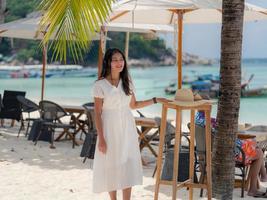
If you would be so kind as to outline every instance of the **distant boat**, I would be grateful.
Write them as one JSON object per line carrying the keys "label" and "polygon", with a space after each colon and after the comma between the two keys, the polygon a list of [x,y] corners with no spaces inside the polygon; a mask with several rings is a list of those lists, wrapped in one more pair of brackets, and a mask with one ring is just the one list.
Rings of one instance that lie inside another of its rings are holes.
{"label": "distant boat", "polygon": [[244,97],[260,97],[267,96],[267,87],[263,87],[263,88],[250,89],[246,90],[242,90],[241,92],[241,96]]}
{"label": "distant boat", "polygon": [[[96,69],[88,68],[83,68],[82,66],[76,65],[48,65],[45,74],[46,78],[55,77],[96,77],[97,73]],[[26,65],[22,67],[20,66],[0,66],[0,78],[41,78],[42,76],[42,65]]]}
{"label": "distant boat", "polygon": [[3,78],[11,78],[10,74],[15,71],[21,70],[21,67],[19,66],[0,66],[0,76],[1,80]]}
{"label": "distant boat", "polygon": [[[201,95],[207,95],[211,98],[217,98],[219,95],[219,82],[217,82],[213,80],[198,80],[191,83],[191,89],[195,92],[199,93]],[[252,74],[249,79],[249,80],[244,83],[242,83],[241,88],[241,97],[267,97],[267,86],[259,88],[255,88],[251,89],[248,87],[250,83],[254,76],[254,74]],[[167,95],[171,95],[175,94],[176,90],[176,84],[172,84],[174,83],[171,84],[165,88],[165,92]],[[205,77],[208,79],[209,75]]]}
{"label": "distant boat", "polygon": [[18,70],[10,72],[9,76],[11,77],[9,78],[29,78],[29,72],[26,70]]}

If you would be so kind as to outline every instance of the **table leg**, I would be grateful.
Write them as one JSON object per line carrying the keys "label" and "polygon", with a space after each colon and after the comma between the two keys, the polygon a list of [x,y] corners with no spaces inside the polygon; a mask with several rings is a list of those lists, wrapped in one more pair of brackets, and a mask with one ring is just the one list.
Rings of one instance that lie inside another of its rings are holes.
{"label": "table leg", "polygon": [[162,166],[163,148],[165,137],[166,126],[167,118],[167,111],[168,109],[163,103],[162,108],[162,116],[160,132],[160,140],[158,153],[157,164],[156,178],[155,191],[154,196],[154,200],[158,200],[159,187],[160,181],[161,170]]}

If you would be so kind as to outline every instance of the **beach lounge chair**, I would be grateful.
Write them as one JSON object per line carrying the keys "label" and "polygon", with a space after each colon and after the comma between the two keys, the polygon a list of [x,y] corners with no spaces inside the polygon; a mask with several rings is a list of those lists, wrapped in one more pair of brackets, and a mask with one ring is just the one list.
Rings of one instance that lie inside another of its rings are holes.
{"label": "beach lounge chair", "polygon": [[2,103],[2,107],[0,113],[0,119],[10,119],[20,121],[21,119],[21,109],[20,104],[17,99],[17,96],[25,96],[26,92],[22,91],[11,91],[5,90],[4,93]]}
{"label": "beach lounge chair", "polygon": [[[26,137],[28,134],[28,132],[30,124],[31,121],[35,121],[37,119],[35,118],[31,118],[30,113],[34,112],[39,110],[39,106],[32,101],[22,96],[17,96],[17,100],[19,101],[21,108],[22,113],[21,118],[21,125],[17,136],[18,138],[21,131],[24,127],[24,122],[27,121],[27,127],[25,135]],[[24,119],[23,117],[23,113],[27,113],[28,117]]]}
{"label": "beach lounge chair", "polygon": [[[72,139],[73,143],[72,147],[74,148],[76,143],[75,139],[76,131],[76,117],[73,115],[69,115],[62,107],[55,103],[50,101],[49,101],[44,100],[39,102],[39,106],[41,115],[42,123],[41,127],[42,127],[39,133],[35,142],[35,146],[36,145],[39,138],[42,133],[42,130],[45,130],[45,128],[48,128],[52,135],[51,138],[51,148],[55,148],[54,143],[53,145],[54,139],[54,137],[55,129],[59,128],[61,129],[65,129],[72,130],[72,132],[68,132],[68,136]],[[64,123],[60,120],[64,117],[68,116],[71,117],[70,118],[70,123],[68,124]]]}

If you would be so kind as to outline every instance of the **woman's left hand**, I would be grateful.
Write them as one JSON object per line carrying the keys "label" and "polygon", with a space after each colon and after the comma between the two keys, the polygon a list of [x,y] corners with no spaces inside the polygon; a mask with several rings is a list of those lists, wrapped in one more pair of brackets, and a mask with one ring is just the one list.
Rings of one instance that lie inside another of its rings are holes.
{"label": "woman's left hand", "polygon": [[164,98],[156,98],[157,103],[164,103],[162,104],[170,102],[171,100]]}

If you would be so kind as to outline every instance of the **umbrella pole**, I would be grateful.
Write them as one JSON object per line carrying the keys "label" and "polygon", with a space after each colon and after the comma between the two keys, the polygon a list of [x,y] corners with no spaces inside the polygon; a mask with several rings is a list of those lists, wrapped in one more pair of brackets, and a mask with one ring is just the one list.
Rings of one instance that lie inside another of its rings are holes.
{"label": "umbrella pole", "polygon": [[46,74],[45,76],[46,71],[47,57],[47,44],[44,44],[43,48],[42,63],[43,61],[42,74],[42,84],[41,88],[42,86],[41,91],[41,102],[44,98],[44,92],[45,78]]}
{"label": "umbrella pole", "polygon": [[98,78],[100,78],[102,67],[102,59],[103,58],[102,45],[101,44],[102,42],[100,38],[99,43],[98,58]]}
{"label": "umbrella pole", "polygon": [[182,87],[182,40],[183,24],[183,12],[182,10],[178,10],[177,14],[178,16],[178,27],[177,25],[178,31],[178,38],[177,43],[178,41],[177,58],[178,58],[177,61],[178,80],[178,89],[181,89]]}
{"label": "umbrella pole", "polygon": [[128,32],[126,32],[125,46],[125,57],[126,61],[128,61],[128,57],[129,53],[128,55],[129,51],[129,39],[130,33]]}
{"label": "umbrella pole", "polygon": [[100,38],[99,42],[98,57],[98,78],[100,78],[102,69],[103,55],[103,53],[105,41],[106,34],[105,36],[105,30],[103,26],[100,29]]}

